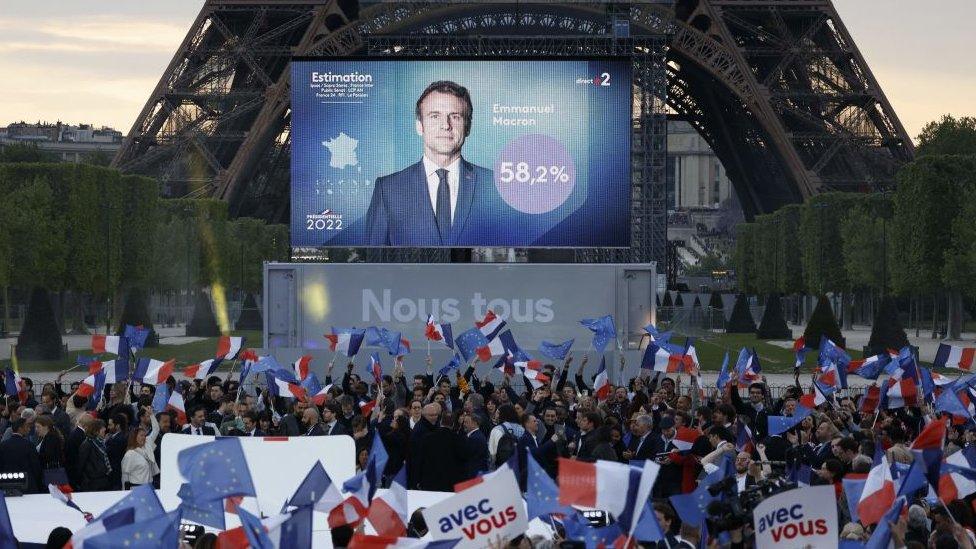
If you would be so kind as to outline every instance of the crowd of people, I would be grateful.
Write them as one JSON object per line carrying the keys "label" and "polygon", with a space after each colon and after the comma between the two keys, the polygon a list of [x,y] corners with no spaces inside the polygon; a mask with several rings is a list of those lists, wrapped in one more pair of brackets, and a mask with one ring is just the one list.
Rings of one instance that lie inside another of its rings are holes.
{"label": "crowd of people", "polygon": [[[558,458],[619,461],[654,460],[662,466],[652,493],[657,520],[667,532],[666,547],[695,547],[702,541],[700,525],[683,521],[668,498],[695,491],[702,476],[714,470],[725,454],[734,457],[736,491],[742,492],[770,477],[794,478],[798,469],[809,467],[810,483],[834,486],[842,540],[867,541],[874,526],[852,520],[842,479],[867,475],[882,454],[892,464],[909,464],[920,457],[909,448],[912,440],[941,413],[924,403],[863,413],[863,395],[833,396],[786,432],[770,434],[768,417],[793,416],[805,391],[798,372],[794,383],[773,399],[764,377],[744,385],[734,376],[724,390],[701,387],[696,376],[641,370],[638,376],[623,381],[624,357],[610,377],[621,382],[596,395],[586,354],[575,366],[572,354],[561,364],[545,364],[538,381],[471,364],[448,375],[435,375],[429,356],[424,373],[407,377],[401,358],[377,383],[359,376],[350,360],[333,384],[333,363],[324,374],[329,394],[321,406],[309,399],[275,397],[265,388],[214,375],[206,380],[166,379],[169,391],[181,391],[186,410],[153,410],[155,386],[130,383],[114,383],[96,405],[80,394],[76,382],[65,388],[62,376],[37,390],[26,377],[26,399],[9,395],[0,409],[0,472],[26,471],[28,492],[46,492],[48,484],[69,484],[76,491],[115,490],[159,482],[160,440],[168,434],[244,436],[316,436],[349,435],[355,440],[357,468],[364,468],[376,432],[390,455],[383,476],[388,481],[406,464],[409,489],[453,492],[455,485],[516,460],[523,490],[528,454],[554,479],[558,477]],[[925,489],[911,495],[907,515],[891,525],[892,538],[901,547],[973,547],[976,519],[971,496],[933,505]],[[946,457],[976,443],[976,422],[955,422],[948,429],[944,449]],[[422,536],[427,529],[421,522],[411,522],[411,535]],[[739,530],[730,538],[733,545],[743,543]]]}

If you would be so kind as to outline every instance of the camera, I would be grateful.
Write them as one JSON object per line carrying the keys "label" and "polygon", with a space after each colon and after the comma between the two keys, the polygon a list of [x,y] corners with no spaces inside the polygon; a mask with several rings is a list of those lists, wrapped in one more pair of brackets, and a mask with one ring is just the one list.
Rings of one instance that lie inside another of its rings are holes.
{"label": "camera", "polygon": [[755,485],[747,488],[739,493],[737,489],[737,480],[735,476],[730,476],[709,486],[708,491],[711,496],[719,496],[720,499],[710,502],[706,509],[706,524],[710,533],[715,534],[741,528],[752,523],[752,513],[757,505],[766,498],[779,493],[796,488],[797,483],[778,478],[758,480]]}

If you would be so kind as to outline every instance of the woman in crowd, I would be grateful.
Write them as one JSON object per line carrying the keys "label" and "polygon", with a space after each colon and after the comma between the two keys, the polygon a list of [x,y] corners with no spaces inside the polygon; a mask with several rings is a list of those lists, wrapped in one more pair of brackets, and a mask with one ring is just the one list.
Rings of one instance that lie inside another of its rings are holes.
{"label": "woman in crowd", "polygon": [[66,482],[67,479],[55,479],[49,476],[64,471],[64,441],[61,433],[54,425],[53,418],[49,415],[43,415],[36,418],[35,423],[36,436],[40,440],[37,449],[42,469],[45,471],[45,483],[49,480],[62,480]]}
{"label": "woman in crowd", "polygon": [[105,422],[100,419],[95,419],[88,423],[85,433],[85,439],[79,448],[78,459],[79,484],[82,491],[101,491],[110,489],[111,481],[110,477],[112,469],[105,446],[106,430]]}
{"label": "woman in crowd", "polygon": [[151,429],[148,434],[144,428],[140,427],[130,432],[127,443],[127,448],[121,463],[121,476],[124,488],[128,489],[145,484],[152,484],[154,476],[160,472],[155,456],[155,442],[159,434],[160,428],[154,414],[149,410],[148,416],[151,423]]}

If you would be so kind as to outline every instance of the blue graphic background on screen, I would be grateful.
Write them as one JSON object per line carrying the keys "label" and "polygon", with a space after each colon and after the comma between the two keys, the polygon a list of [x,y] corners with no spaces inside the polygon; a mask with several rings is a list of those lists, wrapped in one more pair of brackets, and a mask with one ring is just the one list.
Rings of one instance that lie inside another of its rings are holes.
{"label": "blue graphic background on screen", "polygon": [[[310,61],[292,62],[292,245],[297,246],[352,246],[365,245],[367,212],[376,178],[402,170],[422,159],[422,140],[415,130],[415,102],[427,85],[436,80],[453,80],[469,89],[473,105],[472,129],[462,148],[463,159],[492,171],[506,145],[520,136],[540,133],[560,141],[573,160],[576,183],[565,202],[547,213],[523,213],[499,199],[488,214],[492,220],[489,233],[480,242],[464,241],[458,245],[480,246],[629,247],[631,63],[621,60],[548,61]],[[311,84],[312,72],[343,74],[356,72],[373,76],[367,98],[318,98]],[[492,113],[495,105],[555,107],[554,114]],[[534,118],[535,126],[497,125],[495,118]],[[611,86],[594,85],[593,79],[609,72]]]}

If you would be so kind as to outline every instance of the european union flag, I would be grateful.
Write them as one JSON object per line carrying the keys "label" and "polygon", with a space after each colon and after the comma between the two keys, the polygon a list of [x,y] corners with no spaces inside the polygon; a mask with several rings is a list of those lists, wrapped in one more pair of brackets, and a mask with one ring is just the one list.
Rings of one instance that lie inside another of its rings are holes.
{"label": "european union flag", "polygon": [[665,539],[665,536],[657,519],[656,515],[650,502],[646,502],[633,533],[633,539],[645,542],[652,542]]}
{"label": "european union flag", "polygon": [[147,328],[140,326],[137,327],[126,324],[124,328],[123,336],[128,340],[131,348],[137,351],[144,348],[146,342],[151,330]]}
{"label": "european union flag", "polygon": [[239,507],[237,511],[239,517],[242,524],[242,528],[251,548],[258,549],[274,549],[274,545],[268,536],[263,525],[259,519],[245,510],[243,507]]}
{"label": "european union flag", "polygon": [[528,517],[530,521],[534,518],[555,513],[569,515],[576,511],[571,507],[559,505],[559,489],[555,482],[536,461],[529,451],[526,455],[527,467],[527,479],[525,495]]}
{"label": "european union flag", "polygon": [[14,535],[7,508],[3,491],[0,491],[0,547],[18,547],[19,545]]}
{"label": "european union flag", "polygon": [[130,547],[167,549],[180,546],[180,533],[179,526],[182,512],[178,509],[174,511],[141,522],[137,522],[108,531],[103,534],[91,537],[84,541],[84,547],[91,549],[116,549],[120,547]]}
{"label": "european union flag", "polygon": [[557,344],[542,341],[539,348],[540,353],[553,360],[564,360],[568,352],[572,346],[575,340],[571,338],[570,340]]}
{"label": "european union flag", "polygon": [[566,516],[563,522],[567,539],[584,543],[587,549],[596,549],[599,547],[613,547],[615,540],[622,535],[619,524],[617,523],[602,527],[594,527],[590,525],[589,521],[578,512],[574,512]]}
{"label": "european union flag", "polygon": [[311,396],[315,395],[321,391],[323,387],[317,377],[314,373],[310,373],[305,380],[301,382],[301,386],[305,389],[307,394]]}
{"label": "european union flag", "polygon": [[708,475],[700,481],[698,486],[692,493],[675,495],[669,498],[676,512],[682,521],[694,524],[699,524],[703,522],[706,515],[706,508],[710,502],[720,499],[721,495],[712,496],[708,490],[711,485],[722,480],[726,477],[734,475],[733,461],[730,455],[724,455],[722,462],[718,469]]}
{"label": "european union flag", "polygon": [[211,442],[184,449],[178,453],[178,466],[180,474],[188,481],[180,488],[181,498],[197,501],[221,500],[230,496],[255,496],[256,494],[248,466],[240,442],[237,438],[219,438]]}
{"label": "european union flag", "polygon": [[462,365],[461,358],[455,353],[449,363],[439,370],[439,376],[445,376],[449,375],[453,371],[459,369]]}
{"label": "european union flag", "polygon": [[[223,499],[205,500],[197,500],[187,497],[182,500],[179,506],[183,513],[183,518],[190,521],[221,530],[226,529],[225,516],[225,507]],[[187,493],[180,493],[181,497]]]}
{"label": "european union flag", "polygon": [[168,385],[165,383],[160,383],[156,388],[153,399],[152,404],[153,411],[157,413],[163,412],[165,410],[169,400],[170,395]]}
{"label": "european union flag", "polygon": [[365,344],[368,346],[380,347],[386,349],[390,355],[405,354],[399,353],[401,346],[401,333],[392,331],[386,328],[373,327],[365,328],[364,335]]}
{"label": "european union flag", "polygon": [[114,514],[127,509],[134,509],[134,521],[139,522],[145,521],[151,518],[164,514],[165,510],[151,485],[140,485],[127,493],[126,496],[107,509],[95,519],[100,520]]}
{"label": "european union flag", "polygon": [[583,319],[579,322],[589,329],[594,332],[593,347],[600,353],[604,352],[606,345],[612,340],[616,340],[616,333],[613,319],[611,315],[592,319]]}
{"label": "european union flag", "polygon": [[487,339],[478,328],[473,328],[462,333],[455,339],[455,343],[462,356],[466,362],[471,361],[473,357],[477,356],[477,352],[478,348],[488,346],[489,343]]}

